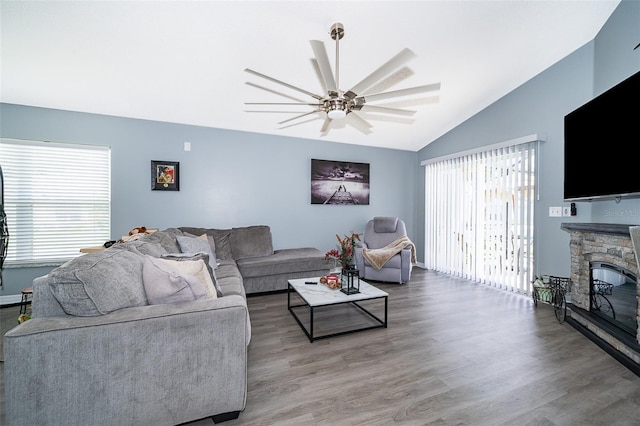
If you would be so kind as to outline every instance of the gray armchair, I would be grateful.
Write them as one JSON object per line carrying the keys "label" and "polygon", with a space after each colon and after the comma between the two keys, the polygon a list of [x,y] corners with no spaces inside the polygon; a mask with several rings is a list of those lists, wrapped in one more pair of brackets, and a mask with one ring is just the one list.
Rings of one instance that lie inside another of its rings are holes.
{"label": "gray armchair", "polygon": [[408,282],[410,278],[412,267],[415,262],[415,247],[407,236],[405,223],[397,217],[375,217],[367,223],[359,245],[356,249],[355,257],[361,278],[376,281],[393,282],[401,284]]}

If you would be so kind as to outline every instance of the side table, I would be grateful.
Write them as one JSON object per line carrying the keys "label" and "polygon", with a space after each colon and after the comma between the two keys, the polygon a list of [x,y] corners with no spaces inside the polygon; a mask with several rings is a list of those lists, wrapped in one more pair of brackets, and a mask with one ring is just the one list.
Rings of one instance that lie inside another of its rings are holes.
{"label": "side table", "polygon": [[31,314],[30,305],[32,298],[33,294],[33,290],[31,286],[21,290],[21,296],[20,309],[18,318],[18,322],[21,323],[30,318]]}
{"label": "side table", "polygon": [[100,251],[105,250],[105,247],[103,246],[97,246],[93,247],[89,247],[81,248],[79,251],[82,253],[91,253]]}

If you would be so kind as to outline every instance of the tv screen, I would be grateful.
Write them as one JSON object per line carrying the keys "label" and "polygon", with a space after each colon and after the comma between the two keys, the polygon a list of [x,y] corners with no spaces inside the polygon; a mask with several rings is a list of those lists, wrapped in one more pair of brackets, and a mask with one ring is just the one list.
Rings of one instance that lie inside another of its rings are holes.
{"label": "tv screen", "polygon": [[640,144],[640,71],[565,116],[564,121],[564,201],[603,199],[612,199],[626,197],[640,197],[640,176],[637,171],[638,161],[635,155],[635,150]]}

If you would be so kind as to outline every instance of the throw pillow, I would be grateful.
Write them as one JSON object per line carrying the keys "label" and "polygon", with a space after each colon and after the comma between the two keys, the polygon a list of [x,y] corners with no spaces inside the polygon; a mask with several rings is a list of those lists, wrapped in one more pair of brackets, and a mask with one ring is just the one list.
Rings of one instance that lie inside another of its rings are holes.
{"label": "throw pillow", "polygon": [[181,227],[179,228],[183,233],[183,235],[190,235],[197,236],[204,233],[213,238],[214,242],[213,249],[217,260],[225,260],[233,258],[229,239],[231,233],[231,229],[202,228],[190,227]]}
{"label": "throw pillow", "polygon": [[209,293],[213,295],[213,285],[206,269],[205,261],[177,261],[155,258],[146,254],[143,265],[143,283],[149,304],[163,304],[208,299],[207,285],[210,285]]}
{"label": "throw pillow", "polygon": [[162,255],[161,258],[176,261],[195,261],[200,260],[204,263],[214,288],[213,291],[216,297],[222,297],[223,295],[220,285],[218,282],[215,270],[212,269],[209,263],[209,256],[204,253],[198,253],[194,254],[188,253],[171,253]]}
{"label": "throw pillow", "polygon": [[187,232],[184,232],[184,236],[186,236],[196,238],[207,241],[213,254],[217,257],[216,248],[214,237],[205,233],[198,235]]}
{"label": "throw pillow", "polygon": [[182,253],[188,253],[192,254],[199,253],[206,253],[209,257],[209,264],[213,270],[217,268],[217,261],[214,252],[211,251],[211,246],[205,233],[201,237],[178,236],[176,237],[179,246]]}

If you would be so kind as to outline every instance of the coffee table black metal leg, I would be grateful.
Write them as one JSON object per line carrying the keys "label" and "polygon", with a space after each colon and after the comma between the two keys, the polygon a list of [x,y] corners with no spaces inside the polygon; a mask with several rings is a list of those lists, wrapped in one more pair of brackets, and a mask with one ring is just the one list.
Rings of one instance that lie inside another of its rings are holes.
{"label": "coffee table black metal leg", "polygon": [[[287,308],[296,321],[305,333],[311,342],[315,341],[314,340],[313,333],[313,307],[306,305],[301,305],[291,306],[291,294],[292,290],[296,290],[288,283],[287,300]],[[308,306],[310,313],[310,327],[308,332],[307,330],[298,317],[293,308],[303,307],[301,306]]]}
{"label": "coffee table black metal leg", "polygon": [[314,340],[314,308],[310,306],[310,328],[309,339],[312,344]]}
{"label": "coffee table black metal leg", "polygon": [[384,318],[384,328],[387,328],[387,323],[388,303],[388,297],[383,298],[385,299]]}

